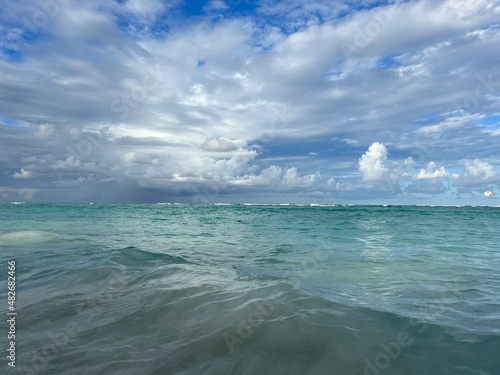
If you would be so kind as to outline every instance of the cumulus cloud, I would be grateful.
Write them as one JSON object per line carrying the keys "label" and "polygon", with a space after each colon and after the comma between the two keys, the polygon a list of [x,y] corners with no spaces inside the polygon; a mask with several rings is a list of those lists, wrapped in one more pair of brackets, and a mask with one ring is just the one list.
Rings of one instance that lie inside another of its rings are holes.
{"label": "cumulus cloud", "polygon": [[351,191],[356,187],[352,184],[348,183],[340,182],[336,179],[332,177],[333,178],[328,179],[327,184],[328,187],[334,190],[339,191]]}
{"label": "cumulus cloud", "polygon": [[251,163],[259,154],[253,150],[240,149],[233,154],[229,159],[216,159],[209,157],[200,157],[192,159],[186,164],[183,166],[182,171],[186,176],[192,175],[200,177],[204,179],[212,179],[226,181],[230,180],[250,169],[254,168]]}
{"label": "cumulus cloud", "polygon": [[426,168],[420,169],[420,170],[416,177],[418,179],[435,179],[448,177],[448,173],[444,167],[436,168],[436,164],[434,162],[430,162],[427,166]]}
{"label": "cumulus cloud", "polygon": [[201,149],[205,151],[220,152],[226,152],[233,151],[237,149],[237,146],[233,143],[232,142],[222,138],[215,137],[211,137],[211,138],[206,139],[204,143],[201,145]]}
{"label": "cumulus cloud", "polygon": [[486,162],[480,161],[479,159],[475,159],[471,161],[466,161],[464,165],[464,170],[462,176],[465,178],[478,179],[484,181],[490,180],[494,178],[498,175],[498,172],[494,166]]}
{"label": "cumulus cloud", "polygon": [[259,186],[276,186],[282,188],[301,188],[310,187],[321,178],[321,174],[317,172],[313,174],[300,175],[296,167],[288,168],[284,168],[274,165],[272,165],[262,170],[258,173],[245,175],[232,181],[236,185]]}
{"label": "cumulus cloud", "polygon": [[[362,156],[358,161],[358,171],[361,173],[362,179],[366,184],[383,182],[386,187],[391,187],[395,191],[404,190],[408,192],[420,192],[433,193],[443,190],[441,182],[436,183],[418,182],[420,180],[435,180],[450,177],[444,166],[438,168],[434,162],[429,162],[425,168],[421,168],[417,174],[414,170],[416,162],[411,156],[404,159],[389,160],[387,147],[382,143],[374,142]],[[397,187],[397,184],[403,180],[410,184],[404,189]],[[331,187],[336,181],[332,179],[328,183]]]}
{"label": "cumulus cloud", "polygon": [[284,186],[289,187],[293,187],[312,186],[320,177],[319,173],[305,175],[303,176],[299,176],[297,168],[293,167],[294,168],[289,168],[284,171],[281,183]]}
{"label": "cumulus cloud", "polygon": [[28,171],[23,168],[21,168],[20,172],[17,172],[13,174],[13,178],[18,179],[27,179],[32,178],[32,172],[30,171]]}
{"label": "cumulus cloud", "polygon": [[466,160],[463,166],[463,170],[461,174],[452,174],[452,182],[457,186],[483,186],[492,183],[496,183],[500,182],[500,172],[490,163],[476,159],[470,160]]}
{"label": "cumulus cloud", "polygon": [[362,176],[363,181],[368,182],[377,182],[386,181],[389,177],[390,169],[386,166],[387,156],[387,149],[385,145],[375,141],[368,149],[366,153],[362,155],[358,162],[359,170]]}

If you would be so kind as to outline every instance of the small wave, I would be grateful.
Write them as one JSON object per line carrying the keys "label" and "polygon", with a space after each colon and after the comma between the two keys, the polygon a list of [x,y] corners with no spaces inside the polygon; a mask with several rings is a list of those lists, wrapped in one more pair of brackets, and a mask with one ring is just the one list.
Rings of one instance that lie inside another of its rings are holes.
{"label": "small wave", "polygon": [[112,258],[113,261],[121,264],[130,265],[128,264],[134,265],[138,262],[144,262],[157,261],[164,262],[168,264],[185,264],[190,262],[181,256],[177,256],[164,253],[151,252],[143,250],[133,246],[130,246],[119,250],[119,254]]}
{"label": "small wave", "polygon": [[19,245],[33,243],[46,242],[58,240],[59,236],[51,232],[43,231],[28,230],[26,231],[20,231],[8,232],[0,233],[0,244],[5,245]]}
{"label": "small wave", "polygon": [[275,246],[271,252],[272,254],[276,254],[276,255],[289,253],[292,252],[293,248],[293,245],[287,244],[281,244],[276,247]]}
{"label": "small wave", "polygon": [[262,203],[242,203],[243,206],[272,206],[272,204]]}

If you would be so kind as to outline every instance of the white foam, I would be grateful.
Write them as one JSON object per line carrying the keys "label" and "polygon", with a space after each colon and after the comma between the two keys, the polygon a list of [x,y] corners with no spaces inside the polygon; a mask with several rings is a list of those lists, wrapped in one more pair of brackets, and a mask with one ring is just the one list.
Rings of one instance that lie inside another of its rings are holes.
{"label": "white foam", "polygon": [[51,241],[57,239],[57,235],[44,231],[29,230],[25,231],[19,231],[3,233],[0,233],[0,245],[16,245],[30,243],[44,242]]}

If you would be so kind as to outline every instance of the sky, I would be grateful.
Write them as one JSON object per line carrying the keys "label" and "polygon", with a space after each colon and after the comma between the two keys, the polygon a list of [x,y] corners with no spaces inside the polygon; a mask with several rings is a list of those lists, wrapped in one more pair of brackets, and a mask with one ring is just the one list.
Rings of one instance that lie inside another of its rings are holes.
{"label": "sky", "polygon": [[[72,0],[0,1],[0,201],[137,203],[168,202],[205,203],[209,202],[500,205],[500,0],[434,0],[384,1],[362,0],[168,0]],[[485,190],[492,190],[494,197],[483,197]]]}

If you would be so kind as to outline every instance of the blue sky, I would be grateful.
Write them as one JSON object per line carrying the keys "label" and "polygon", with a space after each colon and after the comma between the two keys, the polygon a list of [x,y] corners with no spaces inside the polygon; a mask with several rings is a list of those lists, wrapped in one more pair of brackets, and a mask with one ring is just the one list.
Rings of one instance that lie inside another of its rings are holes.
{"label": "blue sky", "polygon": [[[49,0],[45,2],[20,0],[0,2],[0,201],[73,202],[271,202],[387,204],[478,204],[499,205],[500,159],[498,148],[500,137],[500,4],[496,1],[479,0],[341,1],[288,0],[98,1]],[[493,190],[494,198],[483,198],[484,190]]]}

